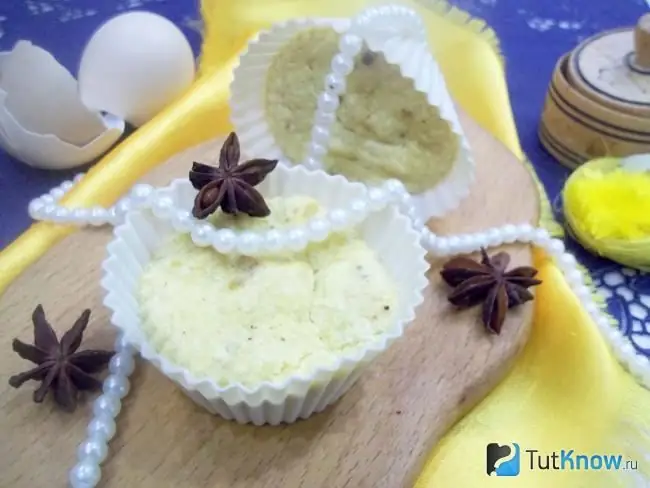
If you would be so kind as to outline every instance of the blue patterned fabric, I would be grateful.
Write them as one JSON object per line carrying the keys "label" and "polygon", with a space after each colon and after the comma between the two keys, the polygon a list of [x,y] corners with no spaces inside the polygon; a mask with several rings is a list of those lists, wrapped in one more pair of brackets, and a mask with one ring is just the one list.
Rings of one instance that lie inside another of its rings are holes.
{"label": "blue patterned fabric", "polygon": [[[569,235],[565,240],[567,247],[589,271],[595,286],[606,301],[610,314],[617,319],[620,329],[630,340],[638,352],[650,357],[650,274],[621,266],[606,259],[601,259],[587,252],[574,240]],[[553,208],[557,220],[563,223],[561,195],[557,194],[553,202]]]}

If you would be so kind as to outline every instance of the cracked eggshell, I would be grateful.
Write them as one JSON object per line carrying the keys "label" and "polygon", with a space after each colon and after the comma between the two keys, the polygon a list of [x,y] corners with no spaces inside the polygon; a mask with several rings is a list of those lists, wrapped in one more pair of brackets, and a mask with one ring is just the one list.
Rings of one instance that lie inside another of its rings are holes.
{"label": "cracked eggshell", "polygon": [[88,163],[109,149],[120,137],[124,130],[124,121],[111,115],[104,116],[85,107],[79,98],[76,81],[68,71],[56,61],[51,54],[27,41],[19,41],[11,52],[0,52],[0,145],[15,158],[31,166],[48,169],[67,169]]}
{"label": "cracked eggshell", "polygon": [[102,25],[92,36],[83,51],[78,74],[81,99],[89,107],[117,115],[136,127],[143,125],[188,89],[195,77],[195,63],[193,51],[186,37],[178,27],[166,18],[150,12],[130,12],[115,16]]}

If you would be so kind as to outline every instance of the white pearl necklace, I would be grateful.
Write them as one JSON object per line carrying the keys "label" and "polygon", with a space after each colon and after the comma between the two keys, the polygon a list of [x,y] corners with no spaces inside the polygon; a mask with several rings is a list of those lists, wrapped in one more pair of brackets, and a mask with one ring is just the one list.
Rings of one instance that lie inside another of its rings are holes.
{"label": "white pearl necklace", "polygon": [[116,430],[115,420],[121,409],[121,401],[127,394],[130,388],[129,377],[135,368],[134,349],[125,342],[119,335],[114,345],[115,353],[109,363],[109,375],[103,382],[103,392],[95,401],[93,405],[93,417],[87,428],[87,438],[77,448],[77,464],[69,471],[69,480],[71,488],[93,488],[98,484],[101,478],[101,465],[106,459],[108,452],[108,442],[114,437]]}
{"label": "white pearl necklace", "polygon": [[[650,388],[650,360],[636,352],[632,345],[613,324],[611,319],[596,302],[574,257],[566,251],[562,241],[552,238],[546,230],[528,225],[507,225],[477,233],[444,237],[433,234],[418,217],[410,196],[399,181],[391,180],[378,187],[369,188],[364,199],[354,200],[348,209],[333,209],[323,218],[315,219],[300,228],[263,233],[243,232],[237,233],[228,229],[217,229],[210,224],[193,219],[187,210],[174,208],[174,202],[167,196],[148,185],[136,185],[128,196],[109,209],[99,207],[69,209],[56,204],[84,175],[77,175],[73,181],[67,181],[29,204],[29,214],[33,219],[67,224],[100,226],[105,224],[118,225],[129,211],[139,207],[148,207],[158,218],[170,220],[177,231],[189,233],[197,246],[212,246],[219,252],[249,254],[286,249],[301,250],[309,243],[326,239],[330,233],[354,226],[365,219],[371,213],[394,203],[410,220],[420,234],[422,247],[437,257],[468,253],[508,243],[521,242],[539,246],[552,256],[585,309],[612,348],[616,357],[645,388]],[[324,91],[319,95],[309,147],[304,166],[312,170],[321,169],[339,102],[339,95],[345,91],[347,77],[354,69],[354,57],[362,50],[364,38],[391,35],[392,24],[384,22],[387,16],[406,24],[412,36],[426,37],[424,26],[415,12],[407,8],[392,5],[367,9],[353,19],[349,31],[340,38],[339,51],[332,60],[331,71],[325,78]],[[92,418],[87,430],[88,437],[78,448],[78,461],[68,475],[72,488],[94,488],[101,478],[101,465],[107,457],[107,444],[116,432],[115,419],[121,409],[121,401],[129,390],[129,376],[134,368],[134,350],[119,336],[115,345],[115,354],[109,364],[110,375],[104,380],[103,393],[94,401]]]}
{"label": "white pearl necklace", "polygon": [[247,255],[255,255],[284,250],[299,251],[305,248],[309,243],[323,241],[333,232],[337,232],[356,226],[367,218],[370,213],[381,210],[387,206],[396,203],[407,209],[407,215],[414,216],[416,211],[408,202],[409,196],[399,180],[389,180],[377,187],[369,188],[364,197],[351,201],[349,208],[330,209],[324,216],[311,219],[303,225],[287,229],[277,229],[261,232],[218,229],[208,222],[195,219],[187,210],[175,208],[173,199],[163,191],[146,184],[139,184],[134,186],[128,197],[123,198],[114,206],[108,209],[97,207],[86,209],[69,209],[56,204],[81,178],[79,174],[74,181],[67,181],[52,190],[47,194],[31,201],[28,207],[29,215],[34,219],[63,224],[103,226],[107,224],[118,225],[123,222],[125,216],[128,212],[137,208],[149,208],[157,218],[170,221],[177,232],[189,233],[193,242],[200,247],[211,246],[221,253],[233,253]]}
{"label": "white pearl necklace", "polygon": [[[439,236],[430,231],[419,219],[408,194],[401,183],[391,179],[379,187],[369,188],[365,199],[358,199],[353,202],[354,209],[340,209],[329,213],[340,216],[322,220],[330,222],[316,232],[312,222],[301,228],[292,229],[280,235],[279,241],[284,243],[283,247],[256,248],[256,252],[277,249],[301,249],[310,242],[326,239],[330,232],[356,225],[370,213],[397,203],[401,212],[410,218],[413,226],[421,233],[421,245],[434,256],[448,256],[478,251],[481,247],[488,248],[515,242],[534,244],[544,249],[554,258],[566,277],[569,284],[591,317],[611,344],[619,360],[646,386],[650,388],[650,363],[646,357],[636,353],[633,347],[612,324],[612,319],[600,310],[573,255],[567,252],[562,241],[551,237],[545,229],[535,228],[528,224],[514,225],[510,224],[477,233],[448,236]],[[160,218],[177,219],[166,195],[158,194],[150,185],[136,185],[131,192],[131,196],[123,199],[110,209],[94,208],[86,209],[85,218],[76,211],[55,205],[57,201],[74,186],[74,182],[66,182],[48,194],[31,202],[28,210],[33,219],[80,225],[102,225],[109,223],[115,225],[121,223],[127,211],[140,207],[149,207]],[[222,230],[210,230],[198,221],[192,219],[182,227],[190,232],[195,243],[205,246],[211,244],[220,252],[251,253],[250,235],[264,242],[264,236],[245,232],[232,233],[234,244],[225,251],[209,233],[214,232],[218,235]],[[292,234],[302,235],[299,248],[291,239]],[[74,181],[82,179],[79,174]],[[160,212],[161,208],[167,212]]]}

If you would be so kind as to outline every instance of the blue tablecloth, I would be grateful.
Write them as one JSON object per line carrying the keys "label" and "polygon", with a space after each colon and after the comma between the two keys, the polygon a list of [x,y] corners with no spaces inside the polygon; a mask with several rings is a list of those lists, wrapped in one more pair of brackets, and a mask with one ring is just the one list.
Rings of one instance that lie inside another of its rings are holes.
{"label": "blue tablecloth", "polygon": [[[506,59],[507,74],[513,108],[522,144],[547,189],[556,210],[561,208],[559,194],[568,173],[540,147],[536,132],[547,86],[556,60],[582,40],[597,32],[612,28],[635,24],[640,15],[650,10],[645,0],[457,0],[452,3],[478,17],[485,19],[498,33]],[[182,28],[197,53],[200,45],[200,24],[195,1],[181,0],[3,0],[0,4],[0,50],[9,50],[18,39],[27,39],[48,50],[74,74],[83,46],[97,26],[109,17],[123,11],[145,9],[164,15]],[[596,283],[606,294],[611,312],[619,319],[621,327],[640,351],[650,356],[650,277],[587,254],[570,241],[569,246],[591,272]],[[34,169],[17,162],[0,151],[0,249],[8,244],[30,225],[26,210],[29,200],[45,192],[77,172],[50,172]]]}

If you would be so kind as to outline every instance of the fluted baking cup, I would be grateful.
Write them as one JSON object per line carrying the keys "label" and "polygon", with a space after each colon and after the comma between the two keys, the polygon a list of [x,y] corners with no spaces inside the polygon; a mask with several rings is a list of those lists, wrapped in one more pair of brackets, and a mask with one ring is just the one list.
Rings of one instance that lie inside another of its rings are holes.
{"label": "fluted baking cup", "polygon": [[[434,187],[424,192],[412,195],[419,217],[426,221],[432,217],[439,217],[456,208],[462,199],[467,196],[474,178],[474,161],[468,141],[461,126],[452,100],[447,90],[444,78],[437,63],[431,54],[425,35],[420,35],[405,22],[392,24],[390,10],[382,20],[384,26],[389,25],[389,29],[374,31],[366,26],[369,33],[363,37],[370,50],[382,53],[388,62],[398,66],[403,77],[413,80],[414,89],[425,94],[429,103],[438,109],[440,117],[448,123],[453,133],[458,139],[458,151],[456,159],[447,175]],[[266,76],[273,59],[284,44],[301,31],[317,27],[331,27],[341,35],[350,27],[351,21],[347,19],[310,18],[293,20],[276,25],[269,30],[260,33],[248,46],[235,70],[231,91],[231,119],[243,145],[255,157],[271,157],[280,159],[284,164],[297,164],[284,154],[272,134],[265,115]]]}
{"label": "fluted baking cup", "polygon": [[[186,369],[175,364],[156,351],[141,328],[139,306],[136,294],[140,277],[155,251],[167,237],[176,232],[171,221],[157,218],[151,211],[142,209],[129,212],[124,223],[116,228],[114,238],[107,247],[108,255],[102,266],[103,271],[102,286],[106,293],[104,304],[112,313],[112,323],[123,332],[125,339],[139,351],[141,355],[179,386],[196,402],[211,412],[240,423],[269,424],[290,423],[323,410],[345,393],[361,374],[364,367],[402,335],[405,328],[415,317],[415,309],[423,300],[422,293],[428,282],[425,276],[428,266],[417,234],[406,217],[393,207],[387,207],[380,211],[373,213],[357,227],[360,235],[374,251],[396,285],[397,297],[392,323],[387,332],[371,343],[325,367],[319,368],[307,375],[294,375],[281,382],[264,382],[251,389],[237,382],[222,387],[209,378],[197,378]],[[321,171],[308,171],[301,167],[278,167],[258,188],[266,198],[303,195],[315,198],[325,207],[340,207],[367,191],[363,185],[350,183],[340,176],[331,176]],[[195,192],[187,180],[175,180],[170,186],[157,190],[172,198],[176,206],[190,210]]]}

